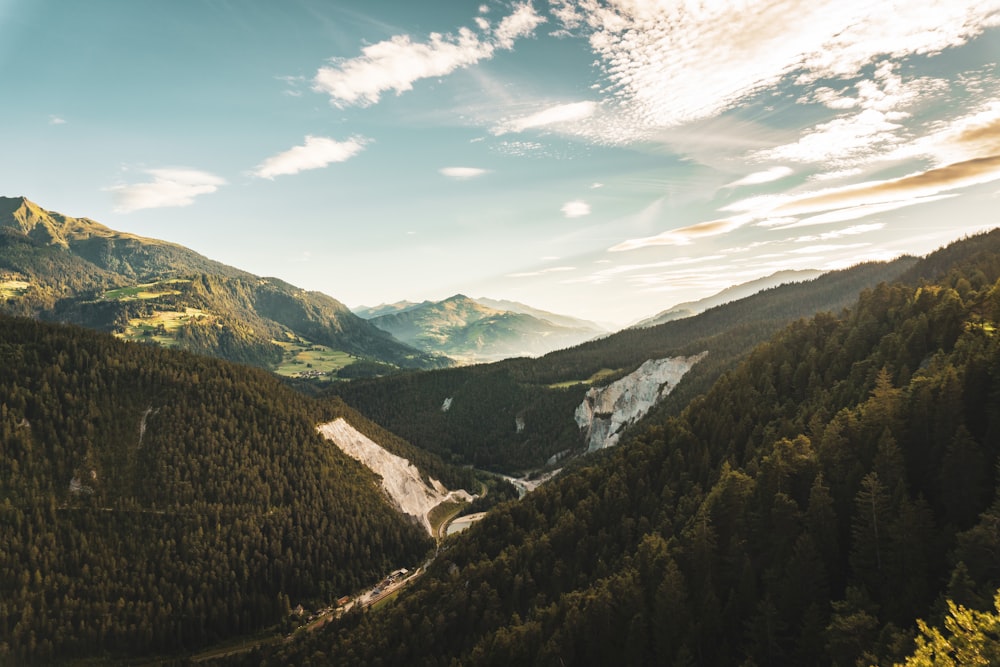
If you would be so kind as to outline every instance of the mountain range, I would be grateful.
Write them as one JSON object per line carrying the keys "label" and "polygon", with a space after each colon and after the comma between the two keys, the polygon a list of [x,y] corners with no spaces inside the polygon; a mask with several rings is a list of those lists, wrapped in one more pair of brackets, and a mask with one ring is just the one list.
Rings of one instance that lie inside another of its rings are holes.
{"label": "mountain range", "polygon": [[762,278],[726,288],[718,293],[702,299],[678,304],[651,317],[642,320],[631,326],[635,328],[644,328],[653,326],[677,319],[693,316],[710,308],[753,295],[758,292],[787,283],[811,280],[821,275],[822,271],[810,270],[790,270],[777,272]]}
{"label": "mountain range", "polygon": [[416,350],[353,314],[346,306],[325,294],[303,290],[275,278],[263,278],[212,260],[179,245],[118,232],[87,218],[74,218],[43,209],[26,198],[0,198],[0,309],[6,312],[77,324],[116,334],[122,338],[174,346],[268,368],[287,375],[330,375],[353,376],[401,368],[426,368],[448,366],[451,360]]}
{"label": "mountain range", "polygon": [[539,356],[554,350],[570,347],[608,332],[595,323],[539,310],[515,302],[484,299],[472,299],[460,293],[439,302],[401,302],[358,311],[376,326],[404,342],[428,353],[442,354],[459,361],[476,363],[520,356]]}

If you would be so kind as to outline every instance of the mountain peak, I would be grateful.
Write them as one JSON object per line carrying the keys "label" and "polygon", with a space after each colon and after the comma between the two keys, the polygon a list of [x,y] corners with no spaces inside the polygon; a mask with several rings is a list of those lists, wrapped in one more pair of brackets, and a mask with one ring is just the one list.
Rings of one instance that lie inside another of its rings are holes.
{"label": "mountain peak", "polygon": [[64,224],[55,220],[51,214],[21,195],[21,197],[0,197],[0,228],[9,228],[21,233],[35,240],[48,244],[67,245],[59,230]]}

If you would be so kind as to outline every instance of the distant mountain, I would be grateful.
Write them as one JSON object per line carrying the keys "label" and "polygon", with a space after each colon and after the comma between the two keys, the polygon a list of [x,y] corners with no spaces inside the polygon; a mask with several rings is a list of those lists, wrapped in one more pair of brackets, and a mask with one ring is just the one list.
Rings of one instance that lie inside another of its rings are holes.
{"label": "distant mountain", "polygon": [[537,356],[586,341],[604,333],[598,325],[533,309],[524,305],[507,302],[523,311],[504,310],[488,306],[481,301],[459,294],[439,302],[426,302],[410,306],[401,306],[393,311],[370,318],[371,323],[402,341],[428,353],[442,354],[457,360],[473,363],[519,356]]}
{"label": "distant mountain", "polygon": [[177,347],[276,370],[286,375],[365,374],[396,368],[430,368],[450,365],[450,360],[420,352],[404,344],[350,312],[342,303],[324,294],[302,290],[277,279],[260,277],[209,259],[183,246],[116,231],[87,218],[74,218],[46,210],[24,198],[0,198],[0,311],[42,319],[70,322],[113,333],[119,337]]}
{"label": "distant mountain", "polygon": [[426,301],[418,303],[419,302],[403,301],[390,304],[381,304],[376,306],[370,307],[364,305],[353,308],[352,311],[361,318],[368,320],[382,315],[395,314],[407,311],[419,306],[430,303]]}
{"label": "distant mountain", "polygon": [[787,283],[808,281],[820,276],[823,272],[815,270],[790,270],[778,272],[756,280],[730,287],[714,295],[699,300],[681,303],[661,312],[654,316],[636,323],[630,328],[647,328],[670,321],[692,316],[709,309],[729,302],[738,300],[765,290]]}
{"label": "distant mountain", "polygon": [[528,315],[545,320],[560,326],[575,328],[591,329],[599,331],[604,331],[614,328],[603,324],[570,316],[558,314],[535,308],[519,302],[507,300],[500,300],[483,297],[478,297],[474,300],[481,304],[494,309]]}

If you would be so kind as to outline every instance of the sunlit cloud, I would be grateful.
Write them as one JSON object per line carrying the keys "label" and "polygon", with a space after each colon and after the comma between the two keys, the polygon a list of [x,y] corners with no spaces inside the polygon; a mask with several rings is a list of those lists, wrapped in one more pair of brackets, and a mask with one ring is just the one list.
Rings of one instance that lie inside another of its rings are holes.
{"label": "sunlit cloud", "polygon": [[565,203],[560,209],[566,218],[576,218],[586,216],[591,213],[591,207],[587,202],[580,200],[573,200]]}
{"label": "sunlit cloud", "polygon": [[497,49],[511,50],[516,39],[530,35],[545,19],[536,12],[530,3],[523,3],[516,6],[513,12],[499,21],[491,32],[486,28],[480,27],[482,34],[464,26],[455,34],[432,33],[426,42],[413,41],[409,35],[397,35],[389,39],[364,47],[360,56],[348,59],[333,59],[330,64],[319,69],[313,80],[313,90],[328,94],[334,106],[343,107],[353,105],[368,106],[379,102],[382,94],[391,91],[397,94],[412,90],[414,83],[423,79],[445,76],[460,68],[469,66],[492,57]]}
{"label": "sunlit cloud", "polygon": [[793,223],[778,227],[779,230],[805,227],[809,226],[822,225],[853,220],[920,204],[924,204],[957,196],[953,194],[942,194],[897,201],[893,201],[880,204],[872,204],[856,206],[831,211],[799,220]]}
{"label": "sunlit cloud", "polygon": [[[889,61],[882,61],[875,69],[871,77],[863,79],[854,84],[855,97],[838,99],[851,99],[850,109],[857,109],[856,113],[844,114],[819,124],[805,132],[797,141],[753,153],[749,156],[752,161],[783,161],[818,164],[839,171],[880,158],[908,141],[903,122],[911,116],[909,109],[915,103],[925,104],[935,95],[944,94],[947,90],[947,83],[941,79],[921,78],[904,81],[897,71],[897,65]],[[831,100],[823,94],[820,99]]]}
{"label": "sunlit cloud", "polygon": [[874,181],[797,196],[777,207],[774,212],[781,214],[800,215],[819,212],[831,209],[886,203],[921,197],[929,197],[947,191],[1000,180],[1000,154],[952,164],[885,181]]}
{"label": "sunlit cloud", "polygon": [[900,11],[894,4],[855,0],[777,0],[767,3],[704,2],[698,3],[665,3],[654,0],[551,0],[552,11],[566,30],[587,35],[610,83],[606,90],[622,102],[635,120],[649,126],[671,126],[718,115],[789,78],[803,86],[824,79],[843,79],[859,76],[865,66],[885,57],[897,59],[914,54],[933,54],[965,43],[1000,22],[997,0],[929,0],[921,4],[920,11]]}
{"label": "sunlit cloud", "polygon": [[543,269],[536,271],[507,274],[507,277],[514,278],[534,277],[554,273],[566,272],[575,270],[575,267],[567,266],[557,266],[559,267],[554,267]]}
{"label": "sunlit cloud", "polygon": [[449,178],[457,180],[469,180],[483,175],[489,172],[486,169],[470,167],[446,167],[439,169],[439,173]]}
{"label": "sunlit cloud", "polygon": [[564,124],[582,120],[592,116],[597,108],[597,103],[592,101],[579,102],[555,105],[529,115],[504,121],[496,125],[491,131],[496,136],[508,133],[516,133],[535,128]]}
{"label": "sunlit cloud", "polygon": [[870,224],[856,225],[839,230],[830,231],[816,235],[802,236],[794,239],[793,242],[800,243],[822,241],[837,239],[850,236],[854,236],[873,232],[881,230],[885,228],[885,223],[872,223]]}
{"label": "sunlit cloud", "polygon": [[332,163],[344,162],[362,151],[369,140],[359,137],[354,137],[344,141],[338,141],[325,137],[306,136],[303,145],[295,147],[266,159],[251,173],[258,177],[272,179],[276,176],[294,174],[307,170],[323,168]]}
{"label": "sunlit cloud", "polygon": [[144,209],[172,207],[183,207],[192,204],[197,196],[214,193],[227,181],[209,172],[190,169],[174,168],[176,169],[151,169],[144,172],[152,179],[142,183],[115,185],[105,189],[113,194],[114,210],[120,213],[127,213]]}
{"label": "sunlit cloud", "polygon": [[777,166],[765,170],[752,173],[728,184],[726,187],[737,187],[762,184],[780,180],[794,173],[791,168],[783,166]]}
{"label": "sunlit cloud", "polygon": [[633,250],[646,247],[667,245],[672,246],[678,246],[689,245],[699,238],[724,234],[745,225],[752,220],[752,216],[744,215],[703,222],[669,231],[653,236],[627,240],[610,248],[609,251],[614,252]]}
{"label": "sunlit cloud", "polygon": [[[950,191],[1000,180],[1000,154],[988,157],[976,158],[883,181],[872,181],[792,195],[766,195],[744,199],[725,206],[720,210],[741,213],[759,220],[758,225],[782,229],[845,221],[921,203],[929,203],[947,196]],[[771,218],[813,216],[775,225]]]}

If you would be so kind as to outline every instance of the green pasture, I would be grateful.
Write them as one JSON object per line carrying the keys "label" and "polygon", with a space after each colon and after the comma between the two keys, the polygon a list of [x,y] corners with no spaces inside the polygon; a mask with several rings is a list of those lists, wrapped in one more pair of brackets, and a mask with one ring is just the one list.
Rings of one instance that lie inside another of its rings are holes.
{"label": "green pasture", "polygon": [[284,349],[284,359],[274,371],[278,374],[287,377],[317,375],[321,374],[325,376],[349,365],[356,361],[355,357],[345,352],[334,350],[326,346],[315,344],[300,338],[289,336],[287,340],[272,340]]}
{"label": "green pasture", "polygon": [[139,300],[152,299],[167,295],[180,293],[173,285],[190,282],[190,280],[178,279],[171,279],[156,282],[109,290],[104,293],[104,298],[110,300]]}

